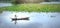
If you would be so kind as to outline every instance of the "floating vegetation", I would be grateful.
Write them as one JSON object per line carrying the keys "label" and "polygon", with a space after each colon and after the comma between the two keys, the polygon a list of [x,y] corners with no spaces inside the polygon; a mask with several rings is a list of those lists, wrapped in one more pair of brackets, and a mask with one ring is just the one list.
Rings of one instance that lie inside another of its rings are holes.
{"label": "floating vegetation", "polygon": [[60,12],[60,4],[19,4],[21,5],[17,5],[6,7],[4,7],[0,8],[0,11],[16,11],[23,12],[21,11],[28,12]]}

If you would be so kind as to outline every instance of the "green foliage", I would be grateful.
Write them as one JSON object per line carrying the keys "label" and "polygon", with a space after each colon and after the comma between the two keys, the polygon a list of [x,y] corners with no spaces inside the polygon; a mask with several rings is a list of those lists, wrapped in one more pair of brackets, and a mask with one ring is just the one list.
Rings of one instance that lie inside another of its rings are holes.
{"label": "green foliage", "polygon": [[0,8],[1,11],[18,11],[21,12],[19,11],[30,12],[60,12],[60,4],[21,4],[19,5],[18,5],[7,7]]}

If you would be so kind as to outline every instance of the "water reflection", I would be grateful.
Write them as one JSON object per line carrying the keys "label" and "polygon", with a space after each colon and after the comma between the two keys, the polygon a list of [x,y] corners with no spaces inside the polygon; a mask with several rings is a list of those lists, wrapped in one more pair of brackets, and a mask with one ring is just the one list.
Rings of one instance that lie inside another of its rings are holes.
{"label": "water reflection", "polygon": [[[59,25],[60,27],[60,13],[54,13],[48,12],[50,13],[40,12],[41,13],[33,12],[29,12],[31,13],[27,12],[16,12],[18,13],[14,12],[4,11],[4,12],[0,14],[0,28],[60,28]],[[11,22],[11,18],[14,17],[15,13],[16,14],[18,18],[23,17],[31,17],[29,19],[31,20],[27,21],[22,20],[21,22],[21,20],[16,22],[18,23],[15,25],[14,22]],[[52,18],[51,16],[56,16]]]}

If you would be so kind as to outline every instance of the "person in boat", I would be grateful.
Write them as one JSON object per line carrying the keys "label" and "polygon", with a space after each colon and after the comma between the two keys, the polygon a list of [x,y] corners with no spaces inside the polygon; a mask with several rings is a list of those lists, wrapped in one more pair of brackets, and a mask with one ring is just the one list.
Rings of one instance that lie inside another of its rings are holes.
{"label": "person in boat", "polygon": [[17,21],[18,20],[29,20],[29,17],[17,18],[16,14],[14,19],[13,17],[12,20],[13,22],[14,20],[16,25]]}

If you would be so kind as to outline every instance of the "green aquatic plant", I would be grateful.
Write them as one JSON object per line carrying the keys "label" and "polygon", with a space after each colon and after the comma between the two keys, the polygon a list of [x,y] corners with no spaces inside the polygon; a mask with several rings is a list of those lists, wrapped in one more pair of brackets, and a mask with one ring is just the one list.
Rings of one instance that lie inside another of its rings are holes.
{"label": "green aquatic plant", "polygon": [[29,12],[60,12],[60,4],[19,4],[17,5],[5,7],[0,7],[0,11],[17,11],[22,12],[20,11]]}

